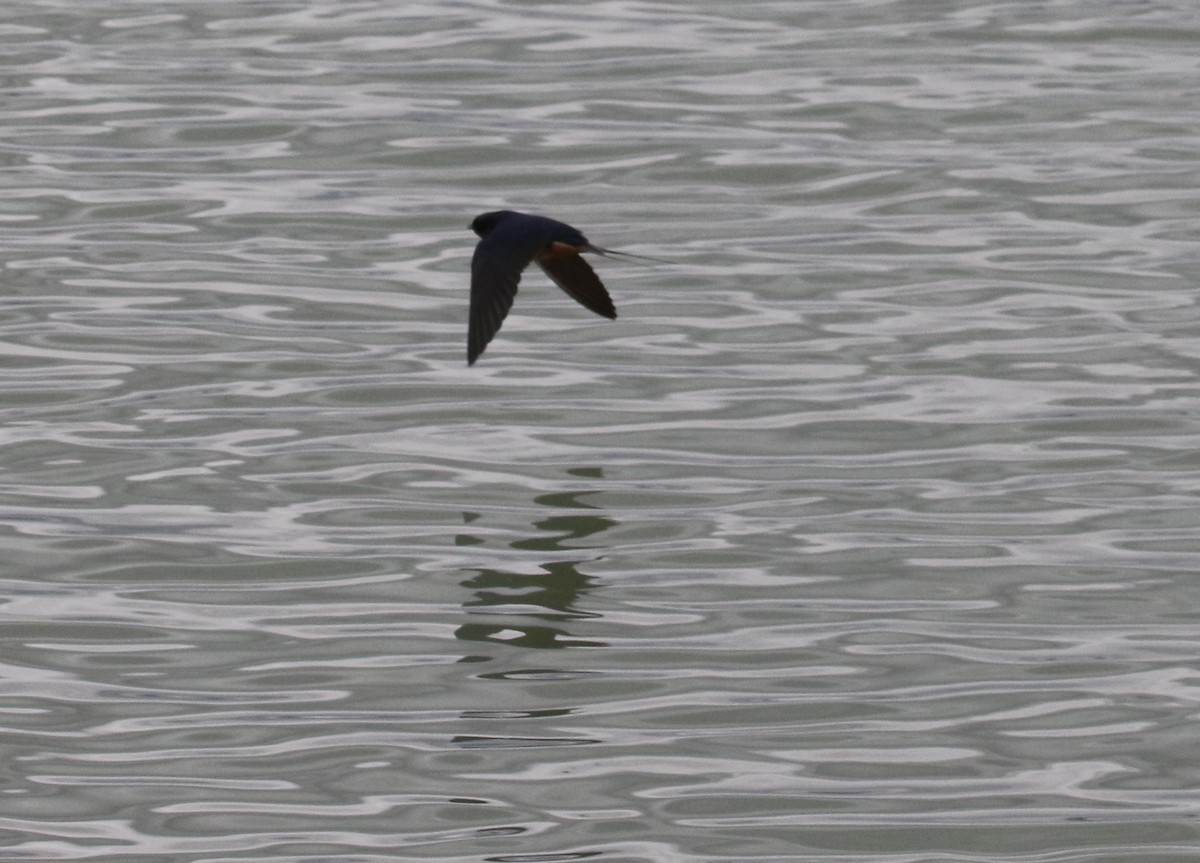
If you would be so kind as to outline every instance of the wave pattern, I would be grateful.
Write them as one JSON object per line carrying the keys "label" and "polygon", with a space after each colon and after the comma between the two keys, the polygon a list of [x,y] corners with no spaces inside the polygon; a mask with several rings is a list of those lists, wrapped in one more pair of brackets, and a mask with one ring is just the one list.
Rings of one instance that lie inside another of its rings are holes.
{"label": "wave pattern", "polygon": [[[0,140],[3,163],[0,454],[0,727],[8,744],[0,821],[0,860],[216,861],[768,861],[1050,863],[1195,860],[1198,498],[1197,110],[1192,76],[1200,16],[1184,4],[812,2],[393,3],[370,1],[32,3],[0,20],[8,61]],[[602,260],[621,320],[592,319],[531,273],[501,334],[477,367],[465,368],[465,301],[472,215],[501,205],[554,213],[605,245],[675,260],[666,266]]]}

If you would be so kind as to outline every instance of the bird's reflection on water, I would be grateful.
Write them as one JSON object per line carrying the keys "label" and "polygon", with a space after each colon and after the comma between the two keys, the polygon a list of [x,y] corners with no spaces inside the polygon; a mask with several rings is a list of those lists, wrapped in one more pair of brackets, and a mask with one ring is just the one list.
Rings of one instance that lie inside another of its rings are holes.
{"label": "bird's reflection on water", "polygon": [[[540,572],[513,572],[496,569],[481,569],[463,583],[475,596],[463,604],[467,612],[479,619],[460,625],[455,636],[465,641],[502,643],[532,648],[602,647],[605,642],[573,636],[567,627],[570,621],[599,616],[583,609],[583,600],[596,582],[578,568],[595,557],[581,541],[605,531],[617,524],[580,499],[596,491],[552,492],[535,498],[534,503],[555,512],[532,523],[537,533],[510,543],[510,548],[535,554]],[[600,477],[600,469],[577,469],[570,472],[577,476]],[[459,537],[459,544],[475,544],[482,541],[466,532]],[[464,512],[464,521],[469,525],[478,516]],[[547,554],[563,553],[560,559],[546,560]],[[485,657],[464,657],[464,661],[480,661]]]}

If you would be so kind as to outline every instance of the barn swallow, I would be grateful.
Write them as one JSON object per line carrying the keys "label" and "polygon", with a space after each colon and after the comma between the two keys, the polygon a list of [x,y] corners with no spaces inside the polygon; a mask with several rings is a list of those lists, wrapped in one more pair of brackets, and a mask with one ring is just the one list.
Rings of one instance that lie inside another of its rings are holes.
{"label": "barn swallow", "polygon": [[467,356],[469,366],[475,362],[498,331],[512,306],[522,272],[534,261],[567,294],[589,310],[610,319],[617,318],[616,309],[605,287],[581,253],[638,257],[592,245],[580,231],[570,225],[542,216],[503,210],[480,214],[469,226],[481,238],[473,254]]}

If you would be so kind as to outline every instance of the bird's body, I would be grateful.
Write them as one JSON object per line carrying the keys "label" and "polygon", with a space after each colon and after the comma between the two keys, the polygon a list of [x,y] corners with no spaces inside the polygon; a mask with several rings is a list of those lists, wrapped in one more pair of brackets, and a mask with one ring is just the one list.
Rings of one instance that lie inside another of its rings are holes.
{"label": "bird's body", "polygon": [[473,364],[496,334],[512,306],[522,272],[532,262],[536,262],[563,291],[588,309],[607,318],[616,319],[617,313],[608,292],[589,264],[580,256],[584,251],[607,255],[611,251],[591,245],[585,236],[572,226],[546,217],[505,210],[485,213],[475,218],[470,228],[481,237],[473,255],[468,336],[468,365]]}

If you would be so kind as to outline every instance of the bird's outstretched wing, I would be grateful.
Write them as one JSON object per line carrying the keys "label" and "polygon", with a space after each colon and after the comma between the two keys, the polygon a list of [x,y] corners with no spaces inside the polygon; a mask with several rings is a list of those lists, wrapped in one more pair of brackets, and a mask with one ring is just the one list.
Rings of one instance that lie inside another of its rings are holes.
{"label": "bird's outstretched wing", "polygon": [[536,247],[524,242],[514,242],[512,237],[506,237],[502,231],[496,231],[481,239],[473,255],[468,332],[468,365],[473,364],[496,334],[513,304],[522,272],[533,258]]}
{"label": "bird's outstretched wing", "polygon": [[614,320],[617,314],[613,301],[601,281],[587,261],[579,254],[579,250],[561,243],[554,243],[549,251],[536,255],[535,260],[551,279],[566,293],[590,311]]}

